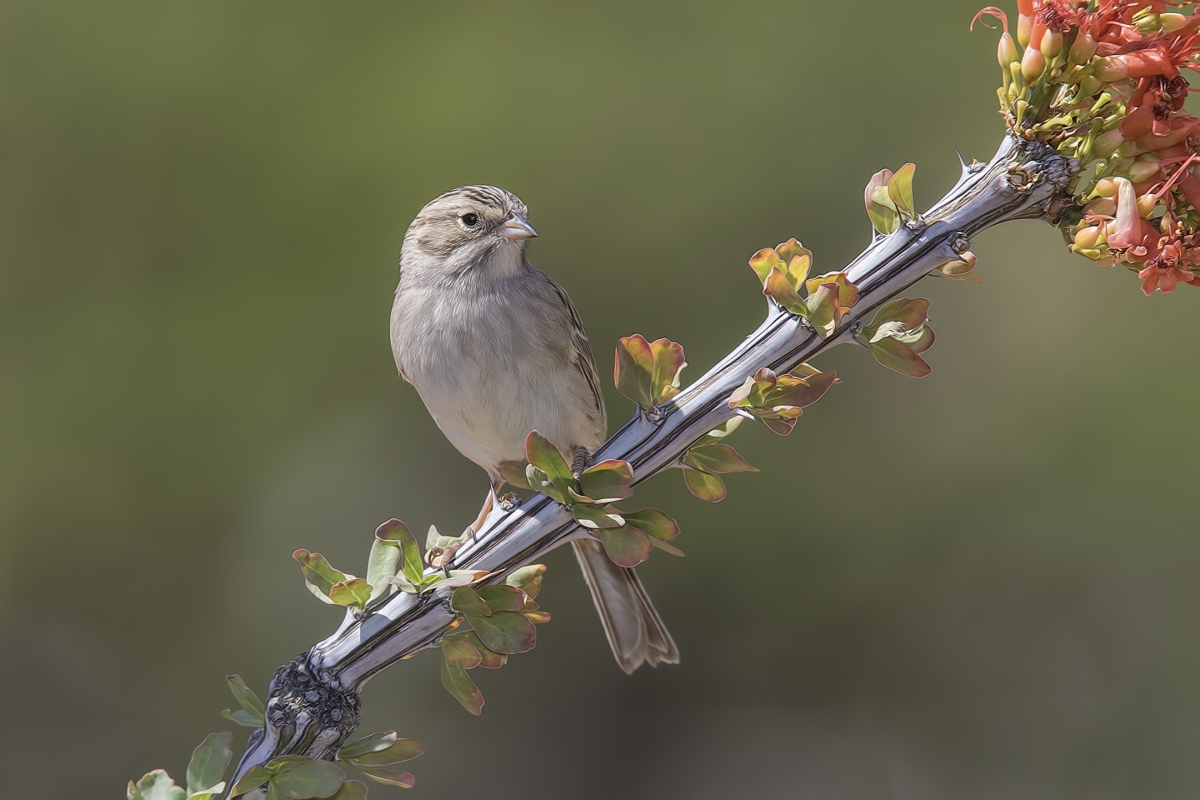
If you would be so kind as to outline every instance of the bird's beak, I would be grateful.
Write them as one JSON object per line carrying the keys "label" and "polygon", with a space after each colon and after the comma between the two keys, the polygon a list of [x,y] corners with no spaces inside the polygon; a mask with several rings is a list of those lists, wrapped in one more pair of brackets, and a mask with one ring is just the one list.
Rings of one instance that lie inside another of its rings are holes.
{"label": "bird's beak", "polygon": [[537,232],[527,219],[521,214],[513,212],[505,223],[496,231],[499,236],[514,241],[523,241],[538,236]]}

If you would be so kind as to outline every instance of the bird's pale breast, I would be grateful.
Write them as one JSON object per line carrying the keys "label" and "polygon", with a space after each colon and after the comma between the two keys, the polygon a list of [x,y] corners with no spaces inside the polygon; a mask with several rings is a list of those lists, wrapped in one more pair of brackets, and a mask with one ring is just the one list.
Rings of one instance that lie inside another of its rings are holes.
{"label": "bird's pale breast", "polygon": [[523,460],[527,432],[538,429],[567,454],[578,445],[593,451],[605,440],[605,420],[575,359],[570,313],[544,274],[531,273],[511,280],[484,286],[425,287],[400,285],[392,315],[392,344],[398,367],[419,393],[441,430],[462,454],[494,475],[500,462]]}

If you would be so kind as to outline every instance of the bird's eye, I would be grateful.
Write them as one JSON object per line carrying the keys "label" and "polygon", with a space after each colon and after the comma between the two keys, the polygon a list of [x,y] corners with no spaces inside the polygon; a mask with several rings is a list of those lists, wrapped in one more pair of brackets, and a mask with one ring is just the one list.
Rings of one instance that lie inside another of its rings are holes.
{"label": "bird's eye", "polygon": [[468,213],[461,216],[461,222],[468,227],[474,227],[478,224],[479,220],[478,216],[474,213]]}

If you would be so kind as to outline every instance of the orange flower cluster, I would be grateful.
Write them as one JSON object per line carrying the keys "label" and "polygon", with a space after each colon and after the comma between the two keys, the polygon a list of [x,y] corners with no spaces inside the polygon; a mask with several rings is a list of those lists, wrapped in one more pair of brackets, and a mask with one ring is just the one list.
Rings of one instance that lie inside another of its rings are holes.
{"label": "orange flower cluster", "polygon": [[1077,159],[1081,168],[1069,186],[1070,197],[1054,209],[1071,249],[1102,265],[1124,264],[1139,273],[1144,293],[1173,291],[1180,282],[1200,286],[1200,121],[1183,108],[1190,89],[1186,76],[1200,67],[1200,15],[1193,4],[1149,0],[1019,0],[1016,39],[1009,33],[1007,16],[997,7],[984,8],[975,19],[992,15],[1004,24],[997,57],[1004,71],[1000,103],[1011,132],[1026,139],[1042,139],[1064,156]]}

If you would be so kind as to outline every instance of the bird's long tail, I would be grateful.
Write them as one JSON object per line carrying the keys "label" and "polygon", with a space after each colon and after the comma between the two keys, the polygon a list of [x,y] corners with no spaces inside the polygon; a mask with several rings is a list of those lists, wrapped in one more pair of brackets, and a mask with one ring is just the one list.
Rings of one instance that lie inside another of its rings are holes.
{"label": "bird's long tail", "polygon": [[592,540],[574,540],[572,545],[600,616],[607,637],[617,662],[626,673],[632,673],[644,662],[652,666],[662,663],[679,663],[679,652],[664,624],[652,604],[634,570],[618,566],[610,560],[599,542]]}

